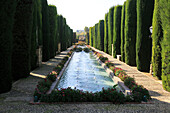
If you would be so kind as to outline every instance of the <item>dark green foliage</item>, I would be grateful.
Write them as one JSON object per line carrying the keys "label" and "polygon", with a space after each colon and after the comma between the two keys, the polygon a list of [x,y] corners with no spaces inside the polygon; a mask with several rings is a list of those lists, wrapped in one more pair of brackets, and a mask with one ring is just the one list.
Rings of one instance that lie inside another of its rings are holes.
{"label": "dark green foliage", "polygon": [[59,48],[60,53],[61,51],[61,43],[62,45],[61,41],[62,43],[63,32],[62,34],[63,30],[63,17],[60,15],[57,16],[58,20],[58,42],[60,47]]}
{"label": "dark green foliage", "polygon": [[93,27],[90,27],[89,30],[89,41],[90,39],[89,44],[91,46],[93,46]]}
{"label": "dark green foliage", "polygon": [[121,20],[121,61],[125,62],[125,53],[124,49],[125,39],[125,14],[126,6],[126,2],[124,2],[124,5],[122,7]]}
{"label": "dark green foliage", "polygon": [[113,27],[114,17],[113,19],[114,15],[114,7],[113,7],[109,9],[108,20],[108,52],[111,56],[112,54],[112,50],[113,36]]}
{"label": "dark green foliage", "polygon": [[161,50],[162,52],[161,44],[162,38],[163,36],[161,23],[160,12],[160,6],[159,1],[161,0],[155,0],[154,12],[153,16],[153,20],[152,24],[153,28],[152,37],[152,60],[153,74],[154,76],[159,78],[160,80],[161,78],[162,72],[161,74],[162,68],[162,63]]}
{"label": "dark green foliage", "polygon": [[97,48],[97,41],[98,29],[98,23],[94,25],[96,26],[93,27],[93,47]]}
{"label": "dark green foliage", "polygon": [[160,0],[160,11],[162,26],[163,30],[163,34],[162,49],[162,81],[164,89],[170,92],[170,20],[169,22],[170,18],[170,2],[167,0]]}
{"label": "dark green foliage", "polygon": [[104,20],[100,20],[98,25],[98,29],[97,42],[97,49],[101,50],[102,52],[104,49]]}
{"label": "dark green foliage", "polygon": [[149,72],[150,68],[151,56],[151,50],[152,46],[151,42],[151,38],[149,38],[150,33],[149,29],[151,25],[152,27],[153,6],[154,8],[154,0],[137,0],[137,33],[136,50],[136,59],[137,69],[141,71]]}
{"label": "dark green foliage", "polygon": [[41,1],[42,0],[37,0],[37,23],[38,37],[38,46],[42,46],[43,45],[42,32],[42,11],[41,13],[42,9],[41,4],[42,6]]}
{"label": "dark green foliage", "polygon": [[125,42],[124,46],[125,56],[125,60],[126,64],[134,66],[136,65],[136,35],[137,23],[137,19],[136,4],[136,0],[128,0],[126,1],[126,5],[125,16],[126,14],[125,21]]}
{"label": "dark green foliage", "polygon": [[47,0],[41,0],[42,6],[42,35],[43,39],[42,37],[43,41],[43,46],[42,57],[43,61],[48,61],[50,57],[50,54],[49,49],[50,51],[49,46],[50,40],[48,39],[50,39],[49,35],[50,37],[49,24],[49,20],[48,9],[48,5]]}
{"label": "dark green foliage", "polygon": [[12,85],[11,69],[11,65],[12,41],[12,31],[14,19],[14,15],[16,6],[16,1],[14,0],[1,0],[0,5],[0,93],[6,92],[10,90]]}
{"label": "dark green foliage", "polygon": [[122,6],[119,5],[115,7],[114,10],[114,18],[113,29],[114,27],[113,32],[113,57],[116,58],[116,55],[120,55],[121,53],[120,47],[121,43],[121,14]]}
{"label": "dark green foliage", "polygon": [[89,44],[89,33],[87,33],[85,37],[86,37],[86,42],[88,46]]}
{"label": "dark green foliage", "polygon": [[15,18],[13,30],[13,44],[12,61],[12,75],[14,80],[19,80],[17,79],[28,77],[30,74],[30,56],[31,38],[32,31],[33,17],[33,7],[34,5],[32,0],[18,0],[15,14]]}
{"label": "dark green foliage", "polygon": [[106,14],[105,15],[104,28],[104,52],[108,53],[108,13]]}
{"label": "dark green foliage", "polygon": [[56,50],[56,45],[55,47],[56,39],[56,35],[57,31],[56,33],[57,29],[57,10],[56,6],[50,5],[48,7],[49,12],[48,10],[49,14],[49,21],[50,35],[50,39],[49,37],[50,40],[49,44],[50,58],[53,58],[55,56]]}
{"label": "dark green foliage", "polygon": [[34,70],[37,66],[37,59],[36,50],[38,45],[37,40],[38,40],[37,29],[37,13],[38,15],[37,10],[37,6],[38,2],[37,1],[39,0],[35,0],[34,2],[33,11],[34,9],[33,16],[33,23],[32,28],[31,43],[30,56],[31,70]]}

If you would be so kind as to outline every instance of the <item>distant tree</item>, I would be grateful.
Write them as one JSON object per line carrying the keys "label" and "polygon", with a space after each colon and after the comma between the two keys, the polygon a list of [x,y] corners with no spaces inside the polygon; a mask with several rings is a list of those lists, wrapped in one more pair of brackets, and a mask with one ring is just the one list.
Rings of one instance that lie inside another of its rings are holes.
{"label": "distant tree", "polygon": [[114,27],[113,34],[113,57],[116,58],[116,55],[120,54],[119,55],[121,54],[120,46],[121,44],[121,14],[122,6],[119,5],[115,7],[114,12],[114,18],[113,29]]}
{"label": "distant tree", "polygon": [[137,23],[137,19],[136,4],[136,0],[128,0],[126,1],[125,20],[125,43],[124,47],[125,55],[125,63],[129,65],[134,66],[136,65],[136,35]]}
{"label": "distant tree", "polygon": [[136,57],[137,69],[141,71],[149,72],[150,68],[151,58],[151,50],[152,46],[151,42],[151,38],[149,38],[150,33],[149,29],[151,25],[152,26],[153,9],[154,7],[154,0],[137,0],[137,33],[136,50]]}
{"label": "distant tree", "polygon": [[108,53],[108,13],[106,14],[105,15],[104,28],[104,52]]}
{"label": "distant tree", "polygon": [[12,86],[12,80],[11,69],[11,65],[12,47],[12,41],[13,37],[12,36],[12,32],[14,20],[14,15],[16,7],[16,0],[1,0],[0,5],[1,6],[0,9],[0,93],[4,93],[5,92],[10,91],[10,90]]}
{"label": "distant tree", "polygon": [[125,62],[125,53],[124,49],[125,41],[125,14],[126,6],[126,2],[124,2],[124,5],[122,7],[121,20],[121,61]]}
{"label": "distant tree", "polygon": [[111,56],[112,54],[112,50],[113,36],[113,27],[114,17],[113,19],[114,15],[114,7],[113,7],[109,9],[108,18],[108,52]]}
{"label": "distant tree", "polygon": [[90,41],[89,45],[92,46],[93,46],[93,27],[90,27],[89,30],[89,41],[90,39],[89,43]]}
{"label": "distant tree", "polygon": [[98,28],[98,23],[96,24],[95,25],[93,29],[93,47],[97,48],[97,40]]}

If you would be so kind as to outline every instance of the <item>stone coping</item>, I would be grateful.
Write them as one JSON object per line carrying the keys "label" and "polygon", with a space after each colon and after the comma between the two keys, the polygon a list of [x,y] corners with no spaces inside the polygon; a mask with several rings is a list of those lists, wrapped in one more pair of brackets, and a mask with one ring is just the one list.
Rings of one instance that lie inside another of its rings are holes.
{"label": "stone coping", "polygon": [[93,54],[97,60],[109,75],[109,77],[113,80],[115,84],[118,84],[120,88],[124,95],[126,95],[126,96],[131,94],[131,90],[126,86],[125,86],[123,81],[118,77],[116,77],[112,71],[112,70],[109,69],[106,65],[106,64],[101,61],[100,60],[97,56],[98,55]]}
{"label": "stone coping", "polygon": [[53,91],[52,90],[56,89],[55,88],[62,76],[69,63],[71,59],[74,54],[74,51],[72,54],[64,65],[64,66],[60,72],[57,78],[56,77],[56,81],[52,83],[52,84],[49,91],[46,93],[49,94]]}

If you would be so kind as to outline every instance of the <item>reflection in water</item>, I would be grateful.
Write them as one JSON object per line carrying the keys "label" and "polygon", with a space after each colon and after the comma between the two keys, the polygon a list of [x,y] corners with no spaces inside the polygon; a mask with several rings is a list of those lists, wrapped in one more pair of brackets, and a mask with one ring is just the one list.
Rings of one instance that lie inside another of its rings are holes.
{"label": "reflection in water", "polygon": [[115,85],[111,78],[109,76],[97,61],[94,56],[90,53],[86,53],[83,51],[81,52],[75,52],[68,66],[63,74],[63,75],[57,87],[58,88],[65,88],[69,87],[73,88],[75,87],[78,89],[85,91],[93,91],[91,92],[101,91],[103,87],[106,88],[113,87],[111,86]]}

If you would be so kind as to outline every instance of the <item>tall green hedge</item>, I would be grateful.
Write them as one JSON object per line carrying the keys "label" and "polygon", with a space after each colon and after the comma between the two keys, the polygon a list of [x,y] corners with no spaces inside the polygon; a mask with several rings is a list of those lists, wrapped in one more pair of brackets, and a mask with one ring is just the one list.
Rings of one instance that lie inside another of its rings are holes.
{"label": "tall green hedge", "polygon": [[121,34],[120,36],[121,32],[121,14],[122,6],[119,5],[115,7],[114,10],[114,18],[113,29],[114,27],[113,32],[113,56],[115,59],[117,54],[118,55],[119,54],[120,56],[121,52],[120,48],[121,42]]}
{"label": "tall green hedge", "polygon": [[90,27],[89,30],[89,38],[90,42],[89,45],[92,46],[93,46],[93,27]]}
{"label": "tall green hedge", "polygon": [[43,45],[42,58],[43,61],[48,61],[50,57],[50,54],[49,49],[50,51],[49,46],[50,40],[48,39],[50,39],[49,35],[50,37],[49,24],[49,20],[48,9],[48,5],[47,0],[41,0],[42,6],[42,35],[43,39],[42,37],[43,41]]}
{"label": "tall green hedge", "polygon": [[56,54],[56,53],[58,50],[59,37],[59,27],[58,14],[56,16],[56,31],[55,44],[54,42],[55,46],[55,56]]}
{"label": "tall green hedge", "polygon": [[125,21],[125,43],[124,47],[125,55],[125,63],[129,65],[135,66],[136,64],[136,38],[137,22],[137,17],[136,4],[136,0],[128,0],[126,1],[126,5],[125,16],[126,14]]}
{"label": "tall green hedge", "polygon": [[16,1],[14,0],[1,0],[0,5],[1,6],[0,9],[0,93],[2,93],[6,92],[10,90],[12,86],[11,68],[12,45],[12,32],[14,19],[14,15],[16,6]]}
{"label": "tall green hedge", "polygon": [[85,36],[86,38],[86,42],[89,46],[89,33],[87,32]]}
{"label": "tall green hedge", "polygon": [[152,46],[151,42],[151,38],[149,38],[150,33],[149,29],[151,25],[152,27],[152,20],[154,4],[154,0],[137,0],[137,34],[136,53],[136,57],[137,69],[141,71],[149,72],[150,68],[151,58],[151,50]]}
{"label": "tall green hedge", "polygon": [[31,38],[32,31],[33,19],[33,1],[31,0],[18,0],[15,14],[15,18],[13,30],[13,44],[12,61],[12,75],[14,80],[19,80],[17,79],[28,77],[30,74],[30,56]]}
{"label": "tall green hedge", "polygon": [[162,72],[161,74],[162,68],[162,60],[161,53],[162,49],[161,45],[163,34],[161,22],[160,11],[160,6],[159,1],[161,0],[155,0],[154,11],[153,18],[152,27],[153,25],[152,41],[152,60],[153,74],[154,76],[159,78],[160,80],[161,78]]}
{"label": "tall green hedge", "polygon": [[104,28],[104,52],[108,53],[108,13],[106,14],[105,15]]}
{"label": "tall green hedge", "polygon": [[108,52],[111,56],[112,54],[112,50],[113,36],[113,27],[114,17],[113,19],[114,15],[114,7],[113,7],[109,9],[108,18]]}
{"label": "tall green hedge", "polygon": [[122,7],[121,20],[121,61],[125,62],[125,53],[124,49],[125,39],[125,13],[126,7],[126,3],[125,1]]}
{"label": "tall green hedge", "polygon": [[59,51],[61,52],[62,43],[63,33],[62,34],[63,30],[63,16],[62,15],[58,15],[58,42],[60,46],[59,50],[60,49]]}
{"label": "tall green hedge", "polygon": [[57,25],[57,10],[56,6],[50,5],[48,7],[49,12],[48,10],[49,14],[49,21],[50,35],[50,39],[49,37],[50,41],[49,44],[50,58],[53,58],[55,55],[56,50],[55,47],[56,39],[55,41],[56,37]]}
{"label": "tall green hedge", "polygon": [[98,29],[98,23],[96,24],[95,25],[93,29],[93,47],[97,48],[97,41]]}
{"label": "tall green hedge", "polygon": [[97,49],[101,50],[102,52],[104,49],[104,20],[100,20],[98,25],[98,29],[97,42]]}
{"label": "tall green hedge", "polygon": [[31,70],[34,70],[37,66],[37,59],[38,59],[36,54],[36,50],[38,45],[37,41],[38,37],[37,32],[37,4],[38,2],[37,1],[39,0],[35,0],[34,3],[33,9],[34,7],[33,16],[33,21],[32,30],[31,43],[30,56]]}
{"label": "tall green hedge", "polygon": [[42,46],[43,45],[42,32],[42,5],[41,0],[37,0],[37,24],[38,38],[38,46]]}
{"label": "tall green hedge", "polygon": [[170,18],[170,1],[166,0],[160,0],[160,12],[162,25],[163,31],[163,35],[162,50],[162,81],[164,89],[170,92],[170,20],[169,22]]}

